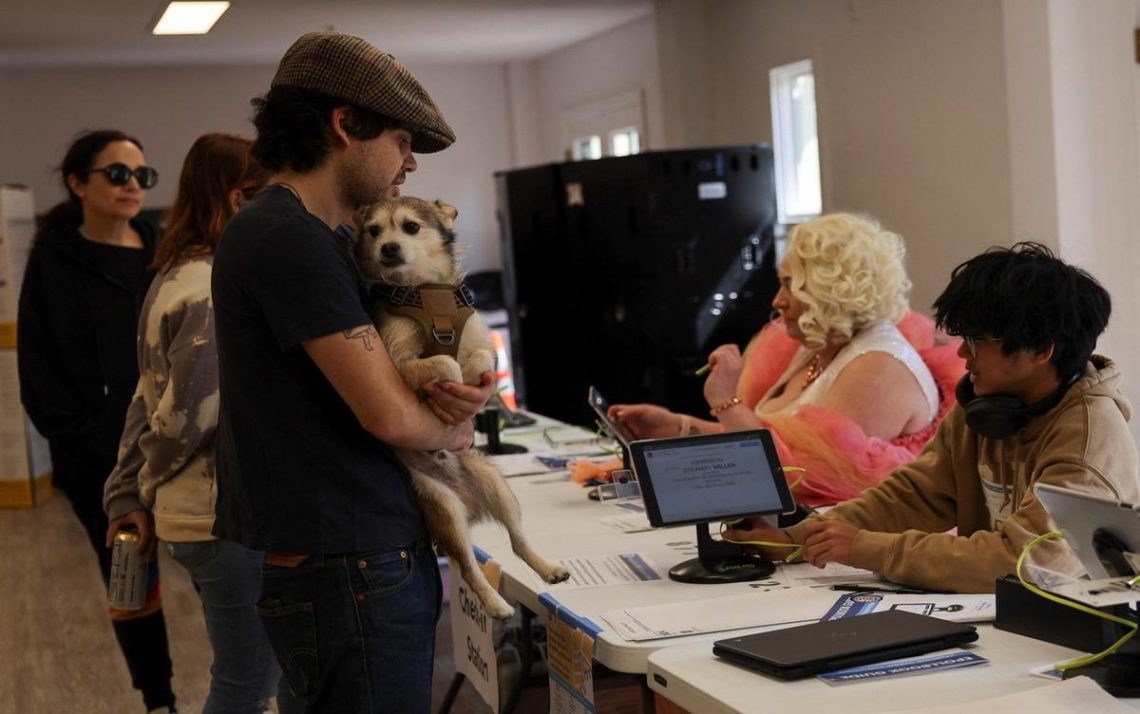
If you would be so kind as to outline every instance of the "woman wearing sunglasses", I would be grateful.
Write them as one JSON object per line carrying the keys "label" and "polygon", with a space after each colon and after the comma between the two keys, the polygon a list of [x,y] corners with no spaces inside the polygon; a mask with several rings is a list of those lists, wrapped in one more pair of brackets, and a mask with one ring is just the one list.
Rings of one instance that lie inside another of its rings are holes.
{"label": "woman wearing sunglasses", "polygon": [[[68,198],[50,210],[42,221],[31,250],[20,295],[18,318],[18,360],[22,401],[34,425],[48,439],[53,467],[53,485],[65,494],[96,552],[105,583],[110,573],[110,552],[104,545],[108,522],[102,506],[103,484],[116,463],[119,438],[138,377],[136,343],[139,308],[150,282],[155,237],[153,228],[137,218],[147,190],[157,183],[157,172],[146,164],[141,143],[118,130],[84,132],[72,142],[59,169]],[[142,609],[130,611],[111,609],[110,617],[135,688],[141,690],[147,709],[174,708],[166,629],[159,595],[156,566],[152,567],[146,603]]]}
{"label": "woman wearing sunglasses", "polygon": [[[214,467],[219,387],[211,283],[214,250],[226,223],[265,182],[269,174],[250,156],[250,140],[226,134],[213,133],[198,137],[186,157],[165,232],[157,248],[154,263],[157,275],[147,294],[139,321],[138,386],[127,414],[116,467],[106,482],[104,501],[110,520],[108,543],[122,526],[134,526],[140,534],[140,547],[150,552],[160,539],[173,557],[189,571],[199,595],[214,656],[209,692],[203,713],[260,713],[277,690],[281,674],[254,606],[260,594],[260,570],[264,556],[239,544],[215,539],[212,533],[217,492]],[[285,688],[277,700],[280,712],[298,711],[299,703]]]}

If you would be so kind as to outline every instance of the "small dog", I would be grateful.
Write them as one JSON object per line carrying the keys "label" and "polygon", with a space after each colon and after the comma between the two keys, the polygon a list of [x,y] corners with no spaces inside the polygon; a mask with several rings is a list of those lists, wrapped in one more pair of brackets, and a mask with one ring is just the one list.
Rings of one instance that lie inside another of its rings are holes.
{"label": "small dog", "polygon": [[[380,296],[372,316],[387,350],[406,384],[418,394],[425,383],[447,380],[479,385],[482,373],[495,370],[495,358],[485,325],[473,309],[473,298],[464,285],[458,262],[460,251],[453,228],[458,209],[438,201],[432,203],[413,197],[388,198],[359,210],[355,217],[359,237],[355,246],[357,263],[365,279],[378,282],[372,291]],[[500,522],[508,531],[513,551],[548,583],[564,582],[569,576],[567,569],[546,560],[529,547],[521,531],[521,513],[515,497],[496,468],[476,450],[424,452],[396,448],[396,452],[412,474],[414,488],[432,535],[494,618],[509,619],[514,610],[487,581],[474,556],[468,525],[490,517]]]}

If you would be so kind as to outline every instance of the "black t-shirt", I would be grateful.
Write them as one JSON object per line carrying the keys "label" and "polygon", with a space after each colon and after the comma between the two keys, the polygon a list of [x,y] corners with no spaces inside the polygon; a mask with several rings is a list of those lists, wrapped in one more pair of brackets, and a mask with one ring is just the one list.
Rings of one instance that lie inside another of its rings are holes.
{"label": "black t-shirt", "polygon": [[230,220],[221,238],[214,261],[212,286],[220,364],[221,403],[217,458],[218,498],[214,534],[258,550],[332,554],[411,544],[425,536],[426,530],[411,487],[410,475],[388,447],[369,434],[306,353],[300,343],[371,322],[362,304],[356,269],[344,241],[305,208],[289,190],[273,186],[260,193]]}

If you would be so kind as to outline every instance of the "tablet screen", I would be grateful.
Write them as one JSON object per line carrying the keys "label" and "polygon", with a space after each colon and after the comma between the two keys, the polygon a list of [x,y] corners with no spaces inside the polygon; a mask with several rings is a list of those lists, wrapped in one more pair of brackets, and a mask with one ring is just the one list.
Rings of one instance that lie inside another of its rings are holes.
{"label": "tablet screen", "polygon": [[625,445],[627,441],[618,427],[609,418],[607,413],[609,408],[609,403],[594,386],[590,386],[588,390],[588,401],[591,407],[597,416],[599,421],[612,437]]}
{"label": "tablet screen", "polygon": [[747,515],[780,513],[794,511],[795,505],[786,484],[770,434],[765,430],[748,431],[632,442],[631,447],[636,473],[642,489],[650,522],[655,526],[708,522]]}

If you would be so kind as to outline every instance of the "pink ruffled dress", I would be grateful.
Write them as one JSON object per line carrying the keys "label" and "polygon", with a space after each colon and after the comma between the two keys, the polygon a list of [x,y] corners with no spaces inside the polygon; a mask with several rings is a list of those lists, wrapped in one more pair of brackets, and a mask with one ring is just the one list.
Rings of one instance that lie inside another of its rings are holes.
{"label": "pink ruffled dress", "polygon": [[[813,506],[831,504],[845,500],[882,481],[898,466],[914,459],[933,435],[939,423],[955,402],[954,388],[965,371],[964,360],[957,356],[958,340],[936,344],[934,322],[926,316],[911,311],[897,326],[879,325],[866,328],[841,351],[819,377],[796,401],[773,413],[764,412],[762,399],[803,364],[807,351],[778,325],[768,324],[751,341],[744,354],[744,364],[737,393],[772,433],[783,465],[805,468],[805,473],[792,472],[789,480],[800,479],[793,492],[797,502]],[[816,403],[847,363],[868,350],[890,352],[911,369],[931,404],[931,424],[916,433],[888,439],[867,436],[859,426],[846,417]]]}

